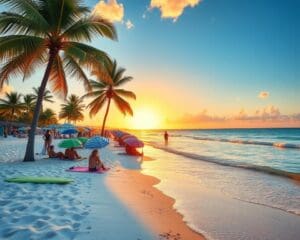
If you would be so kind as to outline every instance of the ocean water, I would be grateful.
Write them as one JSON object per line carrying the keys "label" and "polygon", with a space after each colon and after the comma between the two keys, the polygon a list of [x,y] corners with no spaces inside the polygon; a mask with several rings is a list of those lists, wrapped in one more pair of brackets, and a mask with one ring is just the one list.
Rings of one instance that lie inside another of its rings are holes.
{"label": "ocean water", "polygon": [[300,231],[300,129],[235,129],[233,130],[179,130],[169,131],[170,136],[168,144],[163,143],[163,131],[136,131],[135,134],[148,143],[144,150],[146,156],[150,156],[157,161],[144,161],[143,168],[144,173],[160,178],[161,182],[156,186],[162,191],[176,200],[175,208],[184,215],[184,220],[195,230],[202,233],[210,239],[299,239]]}

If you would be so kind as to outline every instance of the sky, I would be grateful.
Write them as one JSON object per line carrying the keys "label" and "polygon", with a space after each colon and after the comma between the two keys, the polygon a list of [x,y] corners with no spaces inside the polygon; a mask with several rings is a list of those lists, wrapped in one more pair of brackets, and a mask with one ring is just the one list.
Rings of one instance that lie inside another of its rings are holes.
{"label": "sky", "polygon": [[[299,13],[300,1],[296,0],[279,1],[259,0],[131,0],[85,0],[86,4],[92,9],[94,14],[98,14],[113,22],[117,28],[118,36],[117,42],[99,38],[93,40],[92,45],[105,51],[118,61],[119,65],[127,69],[126,74],[133,77],[133,81],[123,87],[128,90],[135,91],[138,100],[131,102],[134,112],[134,117],[124,117],[113,105],[108,120],[109,127],[128,128],[230,128],[263,127],[300,127],[300,17]],[[12,80],[6,90],[10,91],[22,88],[22,92],[27,93],[41,82],[43,70],[37,70],[36,74],[24,83],[19,79]],[[104,110],[90,120],[87,110],[82,125],[101,125]],[[83,85],[69,78],[69,93],[84,95]],[[48,106],[58,111],[63,100],[58,98],[55,103]]]}

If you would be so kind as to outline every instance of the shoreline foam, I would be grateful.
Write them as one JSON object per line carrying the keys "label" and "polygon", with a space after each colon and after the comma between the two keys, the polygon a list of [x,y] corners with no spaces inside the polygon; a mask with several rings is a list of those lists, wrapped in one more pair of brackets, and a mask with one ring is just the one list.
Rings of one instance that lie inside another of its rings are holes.
{"label": "shoreline foam", "polygon": [[298,173],[289,172],[273,168],[266,166],[262,166],[247,164],[233,162],[227,159],[219,159],[207,156],[200,155],[198,154],[181,151],[167,147],[158,145],[158,144],[151,142],[145,142],[150,146],[160,150],[166,151],[166,152],[178,155],[192,159],[204,161],[225,166],[244,169],[253,171],[260,172],[267,174],[274,175],[282,177],[291,179],[295,181],[300,182],[300,174]]}

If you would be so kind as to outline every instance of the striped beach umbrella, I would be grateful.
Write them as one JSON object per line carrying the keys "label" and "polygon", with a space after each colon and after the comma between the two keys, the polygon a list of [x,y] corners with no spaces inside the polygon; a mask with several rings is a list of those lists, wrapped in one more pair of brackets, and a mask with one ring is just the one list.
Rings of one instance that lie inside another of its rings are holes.
{"label": "striped beach umbrella", "polygon": [[85,144],[85,148],[90,149],[97,149],[105,147],[109,144],[109,140],[107,138],[96,136],[97,137],[90,138]]}
{"label": "striped beach umbrella", "polygon": [[128,147],[140,148],[144,147],[144,143],[138,139],[136,138],[128,138],[124,140],[125,145],[130,146]]}
{"label": "striped beach umbrella", "polygon": [[68,129],[63,129],[61,132],[61,134],[76,134],[78,131],[74,128],[66,128]]}

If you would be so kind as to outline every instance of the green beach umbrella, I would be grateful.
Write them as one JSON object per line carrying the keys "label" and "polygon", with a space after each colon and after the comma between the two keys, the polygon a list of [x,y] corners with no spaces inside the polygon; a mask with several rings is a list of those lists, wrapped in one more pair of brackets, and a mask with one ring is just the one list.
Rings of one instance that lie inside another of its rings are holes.
{"label": "green beach umbrella", "polygon": [[77,139],[83,144],[85,144],[88,140],[88,138],[84,137],[78,137]]}
{"label": "green beach umbrella", "polygon": [[82,143],[77,139],[66,139],[62,141],[57,145],[61,148],[70,148],[75,147],[73,148],[78,147],[82,147]]}

